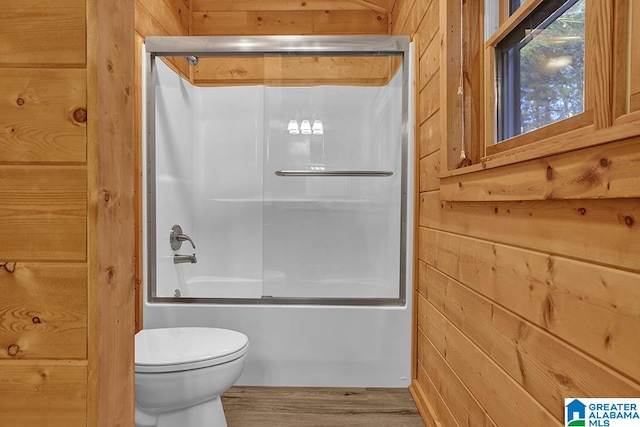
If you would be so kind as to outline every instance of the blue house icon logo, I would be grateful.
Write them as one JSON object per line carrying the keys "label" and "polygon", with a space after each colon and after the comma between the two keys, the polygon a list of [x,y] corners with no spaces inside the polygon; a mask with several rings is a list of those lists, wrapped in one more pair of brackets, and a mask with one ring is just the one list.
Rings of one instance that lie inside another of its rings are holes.
{"label": "blue house icon logo", "polygon": [[585,426],[585,413],[586,405],[579,400],[575,398],[573,401],[566,405],[567,410],[566,413],[566,426],[572,426],[570,427],[579,426]]}

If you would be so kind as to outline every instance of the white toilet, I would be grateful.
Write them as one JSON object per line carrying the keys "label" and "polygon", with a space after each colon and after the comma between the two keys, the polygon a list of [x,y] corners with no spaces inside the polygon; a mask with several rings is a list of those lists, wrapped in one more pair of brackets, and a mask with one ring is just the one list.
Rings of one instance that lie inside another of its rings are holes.
{"label": "white toilet", "polygon": [[138,332],[135,337],[135,402],[136,406],[135,423],[137,427],[227,427],[220,396],[238,380],[246,363],[248,344],[248,337],[240,332],[214,328],[185,327],[176,328],[149,329]]}

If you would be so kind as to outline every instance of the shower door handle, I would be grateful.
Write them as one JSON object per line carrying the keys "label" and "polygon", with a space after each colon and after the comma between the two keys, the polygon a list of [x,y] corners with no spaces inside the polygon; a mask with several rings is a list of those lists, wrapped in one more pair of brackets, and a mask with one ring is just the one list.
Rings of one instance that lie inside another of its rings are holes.
{"label": "shower door handle", "polygon": [[343,170],[345,171],[337,170],[276,170],[274,175],[285,177],[309,177],[313,176],[322,177],[387,177],[393,175],[393,171],[383,171],[361,170]]}

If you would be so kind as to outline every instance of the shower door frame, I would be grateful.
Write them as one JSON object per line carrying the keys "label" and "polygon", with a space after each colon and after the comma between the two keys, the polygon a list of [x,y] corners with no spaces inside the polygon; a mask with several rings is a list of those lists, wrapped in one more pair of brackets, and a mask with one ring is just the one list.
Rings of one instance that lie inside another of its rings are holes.
{"label": "shower door frame", "polygon": [[[407,199],[409,156],[409,104],[410,40],[408,36],[372,36],[195,36],[173,37],[147,37],[145,41],[146,85],[146,181],[147,203],[146,207],[147,297],[148,303],[174,303],[268,305],[382,306],[405,306],[407,299],[407,267],[413,262],[407,255],[407,233],[413,228],[408,226]],[[279,297],[263,296],[259,298],[164,297],[156,295],[156,246],[155,127],[156,75],[155,58],[164,56],[229,57],[255,56],[276,54],[307,56],[402,56],[401,182],[401,205],[399,281],[398,298],[381,298]]]}

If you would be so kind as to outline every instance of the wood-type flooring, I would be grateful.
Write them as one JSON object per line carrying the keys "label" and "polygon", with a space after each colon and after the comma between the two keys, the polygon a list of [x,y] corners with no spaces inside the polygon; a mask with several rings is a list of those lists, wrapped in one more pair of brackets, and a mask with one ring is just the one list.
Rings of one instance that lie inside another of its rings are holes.
{"label": "wood-type flooring", "polygon": [[311,388],[289,387],[254,387],[236,386],[227,391],[222,397],[228,427],[389,427],[425,427],[408,389],[356,388]]}

